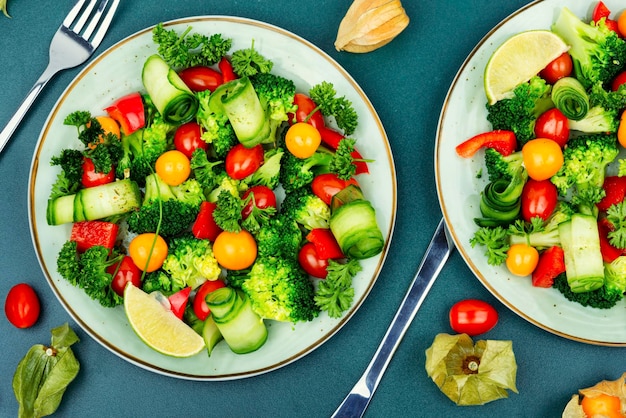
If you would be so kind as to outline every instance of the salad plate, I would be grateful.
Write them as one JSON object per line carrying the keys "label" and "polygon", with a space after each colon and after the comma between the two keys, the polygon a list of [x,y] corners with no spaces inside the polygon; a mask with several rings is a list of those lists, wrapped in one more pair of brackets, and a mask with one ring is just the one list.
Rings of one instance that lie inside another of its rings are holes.
{"label": "salad plate", "polygon": [[396,216],[397,194],[396,175],[390,146],[383,126],[372,104],[354,79],[327,54],[303,38],[280,28],[254,20],[224,16],[198,16],[163,22],[164,27],[181,33],[191,26],[193,31],[210,35],[217,33],[233,40],[231,51],[250,47],[254,39],[254,48],[274,63],[273,72],[293,80],[298,91],[306,93],[313,85],[326,81],[332,83],[338,93],[351,101],[359,116],[359,124],[353,136],[361,153],[367,158],[376,159],[369,164],[370,174],[359,175],[358,180],[366,196],[375,206],[377,221],[387,244],[379,255],[362,261],[363,270],[354,278],[355,296],[353,305],[341,318],[333,319],[324,313],[311,322],[294,324],[268,321],[268,339],[265,345],[253,353],[242,355],[233,354],[226,344],[218,343],[210,358],[205,351],[185,359],[165,356],[151,349],[136,336],[127,321],[123,307],[105,308],[61,277],[56,270],[56,258],[61,247],[69,238],[71,224],[50,227],[46,221],[47,199],[60,168],[50,166],[50,159],[65,148],[78,147],[75,127],[62,125],[64,118],[73,111],[86,110],[95,115],[105,114],[103,109],[116,99],[134,91],[145,91],[141,82],[141,71],[146,58],[158,51],[152,40],[152,26],[142,30],[117,43],[90,62],[68,86],[56,103],[44,125],[33,155],[29,185],[29,216],[32,239],[44,275],[61,304],[86,333],[112,352],[131,363],[157,373],[190,380],[230,380],[253,376],[282,367],[304,356],[324,343],[344,326],[364,302],[380,274],[392,236]]}
{"label": "salad plate", "polygon": [[[476,134],[492,129],[486,118],[486,98],[483,85],[483,71],[493,51],[509,37],[522,31],[536,29],[549,29],[564,5],[584,20],[588,20],[596,2],[588,1],[566,2],[558,0],[546,0],[531,3],[508,17],[488,33],[473,50],[458,72],[446,97],[439,121],[435,151],[437,191],[443,214],[459,252],[471,270],[487,289],[505,305],[526,320],[550,332],[572,340],[593,344],[612,346],[626,346],[626,301],[622,300],[613,308],[608,310],[585,307],[564,298],[558,290],[533,287],[529,278],[512,276],[504,266],[489,266],[482,246],[471,247],[470,240],[478,228],[472,219],[480,217],[479,202],[481,193],[487,181],[486,176],[478,179],[477,175],[484,163],[482,153],[478,153],[474,158],[464,159],[456,155],[455,146]],[[617,0],[603,1],[611,11],[619,13],[625,5]]]}

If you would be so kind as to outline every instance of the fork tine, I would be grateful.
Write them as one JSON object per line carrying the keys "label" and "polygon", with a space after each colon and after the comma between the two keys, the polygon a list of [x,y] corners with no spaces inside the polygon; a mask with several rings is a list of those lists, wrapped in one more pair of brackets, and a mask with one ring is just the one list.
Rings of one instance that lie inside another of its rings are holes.
{"label": "fork tine", "polygon": [[79,19],[76,23],[77,24],[73,25],[72,31],[78,34],[80,33],[83,27],[87,21],[92,12],[92,11],[96,4],[97,0],[91,0],[90,2],[82,13]]}
{"label": "fork tine", "polygon": [[88,41],[91,35],[96,28],[99,23],[101,17],[107,5],[109,0],[102,0],[98,6],[98,7],[90,22],[84,32],[82,36],[84,39]]}
{"label": "fork tine", "polygon": [[99,28],[96,32],[91,42],[92,46],[96,49],[100,43],[105,35],[110,25],[120,0],[113,0],[113,1],[109,9],[106,13]]}
{"label": "fork tine", "polygon": [[63,26],[68,27],[70,26],[77,16],[86,0],[78,0],[75,5],[70,11],[66,17],[63,21]]}

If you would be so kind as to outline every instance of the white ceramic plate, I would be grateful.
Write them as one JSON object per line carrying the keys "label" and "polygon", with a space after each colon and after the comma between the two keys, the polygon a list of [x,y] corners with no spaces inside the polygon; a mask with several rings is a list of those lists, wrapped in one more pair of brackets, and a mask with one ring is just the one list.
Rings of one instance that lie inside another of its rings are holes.
{"label": "white ceramic plate", "polygon": [[[603,345],[626,346],[626,300],[609,310],[586,308],[568,301],[557,290],[532,287],[530,279],[512,276],[504,267],[496,268],[487,264],[482,246],[472,248],[469,242],[476,229],[473,218],[480,216],[479,205],[479,196],[486,183],[485,175],[480,182],[475,176],[484,163],[482,153],[471,159],[462,159],[455,153],[455,146],[471,136],[492,129],[486,119],[486,99],[483,87],[483,71],[491,54],[502,42],[515,33],[532,29],[549,29],[562,7],[566,5],[579,17],[587,20],[595,2],[586,1],[566,2],[559,0],[546,0],[530,4],[511,15],[496,27],[476,46],[459,71],[446,98],[440,119],[435,153],[437,190],[445,219],[460,253],[477,278],[501,301],[519,315],[538,326],[553,333],[578,341]],[[619,13],[625,8],[619,0],[606,0],[605,4],[614,12]]]}
{"label": "white ceramic plate", "polygon": [[183,32],[190,24],[194,31],[210,34],[220,33],[233,39],[233,50],[250,47],[253,38],[255,49],[274,62],[274,72],[294,80],[299,91],[308,92],[310,87],[323,81],[332,82],[339,93],[351,100],[361,120],[353,137],[358,138],[358,147],[362,154],[376,160],[370,166],[371,175],[359,175],[359,182],[377,210],[377,220],[387,242],[382,254],[362,262],[363,269],[355,279],[355,301],[351,309],[340,319],[331,319],[325,314],[311,322],[296,324],[269,322],[269,340],[260,350],[246,355],[235,355],[221,342],[210,359],[204,352],[187,359],[171,358],[155,352],[142,343],[129,326],[122,307],[108,309],[89,299],[80,289],[73,287],[56,272],[56,255],[69,236],[71,225],[51,227],[46,224],[46,202],[59,168],[50,167],[50,159],[64,148],[78,147],[75,128],[62,125],[64,117],[75,110],[87,110],[96,115],[105,113],[101,110],[115,99],[133,91],[144,91],[139,77],[145,59],[156,52],[156,46],[152,41],[151,28],[147,28],[119,42],[91,62],[71,83],[59,99],[44,126],[33,158],[30,181],[29,202],[32,239],[46,278],[62,304],[83,329],[104,346],[124,359],[152,371],[186,379],[203,380],[222,380],[242,378],[270,371],[297,360],[325,342],[345,324],[361,305],[372,288],[382,268],[392,234],[396,213],[396,177],[392,154],[383,126],[368,98],[352,77],[329,56],[307,41],[282,29],[258,21],[222,16],[202,16],[187,18],[165,23],[166,28]]}

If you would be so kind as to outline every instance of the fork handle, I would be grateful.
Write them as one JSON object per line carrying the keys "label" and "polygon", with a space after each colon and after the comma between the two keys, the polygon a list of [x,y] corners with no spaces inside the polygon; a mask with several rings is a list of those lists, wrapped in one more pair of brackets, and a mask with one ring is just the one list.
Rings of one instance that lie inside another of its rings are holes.
{"label": "fork handle", "polygon": [[448,234],[443,218],[439,224],[433,236],[416,274],[394,318],[370,363],[361,377],[334,413],[331,418],[362,417],[390,361],[404,335],[435,280],[452,252],[454,245]]}
{"label": "fork handle", "polygon": [[0,134],[0,154],[22,120],[41,91],[47,83],[58,71],[53,69],[49,65],[39,78],[37,81],[27,94],[23,101]]}

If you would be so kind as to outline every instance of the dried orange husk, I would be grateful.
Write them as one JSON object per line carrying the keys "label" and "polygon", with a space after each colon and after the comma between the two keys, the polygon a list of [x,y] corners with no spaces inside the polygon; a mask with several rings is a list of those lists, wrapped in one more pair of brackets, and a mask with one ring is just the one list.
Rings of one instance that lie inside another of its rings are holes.
{"label": "dried orange husk", "polygon": [[516,382],[517,367],[511,341],[487,340],[479,340],[475,344],[467,334],[452,335],[441,333],[436,336],[430,348],[426,349],[426,362],[425,367],[429,376],[446,396],[458,405],[481,405],[502,398],[508,397],[507,388],[517,393]]}
{"label": "dried orange husk", "polygon": [[626,415],[626,371],[619,379],[611,381],[604,380],[591,387],[579,390],[579,393],[572,396],[565,408],[562,417],[565,418],[592,418],[586,416],[580,404],[583,396],[594,397],[603,394],[611,396],[615,396],[620,399],[622,411],[621,410],[622,415]]}
{"label": "dried orange husk", "polygon": [[399,0],[355,0],[340,23],[335,44],[336,50],[358,53],[364,53],[372,51],[388,43],[406,28],[409,23],[409,18]]}

